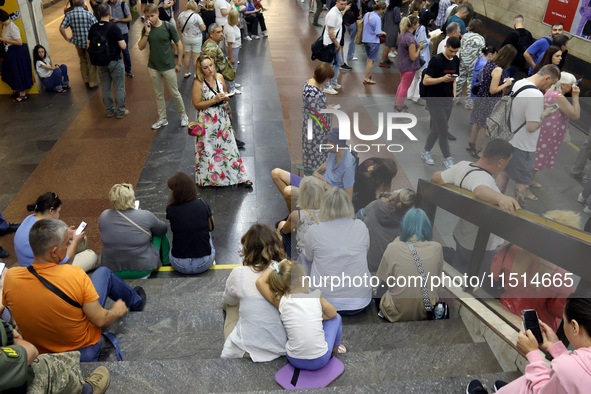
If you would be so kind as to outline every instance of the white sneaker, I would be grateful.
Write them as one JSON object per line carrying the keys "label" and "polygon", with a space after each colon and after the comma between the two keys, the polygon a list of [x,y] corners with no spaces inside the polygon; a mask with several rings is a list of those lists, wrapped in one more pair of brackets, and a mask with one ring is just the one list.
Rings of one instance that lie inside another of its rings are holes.
{"label": "white sneaker", "polygon": [[326,94],[335,95],[339,94],[338,93],[338,91],[336,90],[331,86],[324,88],[323,92]]}
{"label": "white sneaker", "polygon": [[241,84],[237,83],[236,83],[233,85],[237,88],[241,87]]}
{"label": "white sneaker", "polygon": [[186,113],[181,116],[181,127],[187,127],[189,122],[188,120],[188,116]]}
{"label": "white sneaker", "polygon": [[577,201],[580,203],[584,204],[586,200],[585,198],[584,198],[582,193],[581,192],[578,196]]}
{"label": "white sneaker", "polygon": [[446,168],[447,169],[451,168],[454,164],[454,161],[452,157],[450,156],[444,160],[444,165]]}
{"label": "white sneaker", "polygon": [[244,39],[248,41],[252,41],[252,38],[251,37],[247,35],[247,36],[244,37]]}
{"label": "white sneaker", "polygon": [[423,152],[421,153],[421,157],[424,161],[425,159],[426,164],[430,165],[434,165],[435,164],[430,153],[430,152],[426,151],[428,152]]}
{"label": "white sneaker", "polygon": [[268,32],[267,31],[263,31],[262,34],[263,37],[268,37]]}
{"label": "white sneaker", "polygon": [[337,83],[338,84],[332,84],[331,86],[336,90],[341,89],[342,87],[342,85],[341,85]]}
{"label": "white sneaker", "polygon": [[355,61],[359,59],[358,58],[354,56],[353,58],[347,60]]}
{"label": "white sneaker", "polygon": [[590,210],[589,206],[585,206],[583,210],[583,212],[587,214],[591,214],[591,208]]}
{"label": "white sneaker", "polygon": [[150,127],[155,130],[156,130],[164,126],[167,126],[168,124],[168,122],[166,118],[162,118],[164,119],[160,119]]}
{"label": "white sneaker", "polygon": [[257,35],[252,35],[251,38],[257,40],[255,39],[259,39],[261,38]]}
{"label": "white sneaker", "polygon": [[236,89],[234,89],[233,92],[235,95],[240,95],[242,92],[240,90]]}

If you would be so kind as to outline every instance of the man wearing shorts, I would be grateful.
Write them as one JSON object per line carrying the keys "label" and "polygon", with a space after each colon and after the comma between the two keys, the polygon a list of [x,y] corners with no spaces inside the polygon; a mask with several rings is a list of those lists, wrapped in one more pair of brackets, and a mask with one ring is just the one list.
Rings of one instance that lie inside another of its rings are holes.
{"label": "man wearing shorts", "polygon": [[550,107],[544,111],[544,92],[560,79],[560,70],[554,65],[550,64],[545,66],[536,74],[530,77],[516,82],[512,89],[512,94],[527,86],[528,88],[524,89],[513,99],[510,120],[510,127],[515,133],[510,142],[515,149],[512,157],[504,171],[498,175],[496,182],[501,192],[505,192],[509,178],[516,182],[514,195],[522,208],[526,206],[527,192],[526,188],[531,182],[531,175],[534,167],[535,155],[541,122],[556,109]]}
{"label": "man wearing shorts", "polygon": [[[326,162],[316,169],[313,175],[323,182],[325,190],[335,187],[343,189],[349,196],[352,200],[354,182],[355,182],[356,159],[349,150],[346,145],[346,141],[339,139],[339,134],[338,129],[334,128],[327,136],[327,144],[321,144],[319,149],[325,149],[329,151]],[[281,193],[287,205],[289,212],[293,210],[297,204],[300,183],[302,178],[285,170],[278,168],[274,168],[271,173],[273,181]]]}
{"label": "man wearing shorts", "polygon": [[338,94],[337,89],[341,88],[337,81],[340,66],[343,62],[341,52],[341,45],[340,44],[342,36],[343,24],[343,12],[347,6],[347,0],[337,0],[335,6],[330,9],[325,18],[325,27],[323,35],[323,43],[325,47],[334,43],[335,49],[335,58],[333,62],[331,62],[334,72],[334,76],[331,81],[327,81],[325,84],[324,93],[334,95]]}

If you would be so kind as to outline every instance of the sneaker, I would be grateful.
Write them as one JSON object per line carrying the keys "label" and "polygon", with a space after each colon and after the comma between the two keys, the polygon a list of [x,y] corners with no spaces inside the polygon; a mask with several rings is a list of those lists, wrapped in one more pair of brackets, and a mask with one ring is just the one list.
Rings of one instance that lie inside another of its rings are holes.
{"label": "sneaker", "polygon": [[379,63],[379,67],[386,68],[390,68],[391,66],[389,64],[385,63]]}
{"label": "sneaker", "polygon": [[89,377],[84,380],[91,385],[93,390],[93,394],[101,394],[105,393],[108,388],[110,384],[110,374],[107,368],[102,366],[94,370],[94,371]]}
{"label": "sneaker", "polygon": [[586,205],[583,210],[584,213],[589,214],[591,215],[591,208],[588,208],[590,207]]}
{"label": "sneaker", "polygon": [[236,83],[233,85],[237,88],[240,88],[241,86],[241,84],[237,83]]}
{"label": "sneaker", "polygon": [[333,89],[334,88],[336,90],[341,89],[342,87],[342,85],[341,85],[337,83],[338,84],[333,84],[331,85]]}
{"label": "sneaker", "polygon": [[340,70],[345,71],[352,71],[352,68],[345,63],[344,63],[340,66]]}
{"label": "sneaker", "polygon": [[240,90],[236,89],[234,89],[231,93],[231,94],[240,95],[242,92]]}
{"label": "sneaker", "polygon": [[267,31],[263,31],[262,34],[263,37],[268,37],[268,32]]}
{"label": "sneaker", "polygon": [[422,154],[421,152],[421,157],[424,161],[425,159],[426,164],[430,165],[434,165],[435,164],[430,153],[431,152],[423,152]]}
{"label": "sneaker", "polygon": [[252,35],[251,38],[256,40],[261,38],[257,35]]}
{"label": "sneaker", "polygon": [[166,118],[162,119],[160,119],[150,127],[155,130],[156,130],[164,126],[167,126],[168,124],[168,122]]}
{"label": "sneaker", "polygon": [[3,249],[0,245],[0,258],[6,258],[10,257],[10,253],[7,250]]}
{"label": "sneaker", "polygon": [[244,39],[248,41],[252,41],[252,38],[251,37],[247,35],[247,36],[244,37]]}
{"label": "sneaker", "polygon": [[445,165],[446,169],[452,168],[451,167],[454,165],[454,161],[452,157],[449,157],[445,159],[443,164]]}
{"label": "sneaker", "polygon": [[147,297],[144,289],[140,286],[136,286],[135,288],[134,286],[134,291],[140,296],[141,300],[141,302],[137,306],[132,309],[130,307],[130,310],[135,311],[143,311],[143,310],[145,306]]}
{"label": "sneaker", "polygon": [[467,110],[472,110],[474,108],[473,104],[467,103],[466,103],[464,107]]}
{"label": "sneaker", "polygon": [[357,61],[358,59],[358,58],[354,56],[355,57],[350,58],[352,59],[347,59],[353,61]]}
{"label": "sneaker", "polygon": [[420,98],[419,99],[415,101],[414,99],[413,102],[413,103],[420,106],[424,106],[426,105],[426,101],[424,99]]}
{"label": "sneaker", "polygon": [[394,62],[388,59],[386,60],[386,64],[391,65],[395,64],[394,63]]}
{"label": "sneaker", "polygon": [[478,380],[472,380],[467,386],[466,390],[466,394],[481,394],[488,393],[488,391],[483,387],[482,383]]}
{"label": "sneaker", "polygon": [[107,112],[106,115],[107,118],[113,118],[115,115],[115,113],[113,112]]}
{"label": "sneaker", "polygon": [[338,93],[338,91],[336,90],[331,86],[324,88],[323,92],[326,94],[335,95],[339,94]]}
{"label": "sneaker", "polygon": [[127,77],[132,78],[134,78],[134,74],[130,71],[129,71],[127,72],[126,73]]}
{"label": "sneaker", "polygon": [[454,141],[458,139],[455,136],[448,132],[447,138],[449,139],[447,140]]}
{"label": "sneaker", "polygon": [[508,384],[507,382],[499,380],[498,380],[494,382],[494,387],[496,393],[499,389],[500,389]]}
{"label": "sneaker", "polygon": [[586,200],[585,198],[584,198],[582,193],[581,192],[578,196],[577,201],[580,203],[584,204]]}
{"label": "sneaker", "polygon": [[117,119],[121,119],[128,115],[129,114],[129,110],[127,109],[126,108],[123,114],[117,114]]}
{"label": "sneaker", "polygon": [[186,113],[182,115],[181,116],[181,127],[187,127],[189,122],[187,114]]}
{"label": "sneaker", "polygon": [[2,230],[0,230],[0,236],[8,235],[17,231],[20,225],[20,223],[16,224],[10,223],[8,227],[6,229]]}
{"label": "sneaker", "polygon": [[190,77],[191,77],[192,74],[189,72],[184,74],[184,78],[186,79]]}

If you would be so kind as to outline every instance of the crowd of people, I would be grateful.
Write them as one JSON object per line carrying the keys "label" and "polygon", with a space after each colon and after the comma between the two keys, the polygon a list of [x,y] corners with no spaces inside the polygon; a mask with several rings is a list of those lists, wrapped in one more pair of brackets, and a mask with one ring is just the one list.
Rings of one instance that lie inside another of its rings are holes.
{"label": "crowd of people", "polygon": [[[12,364],[22,376],[6,383],[0,377],[0,389],[22,386],[35,357],[45,357],[48,364],[69,365],[71,392],[104,392],[109,385],[109,372],[101,366],[84,382],[78,362],[97,361],[104,341],[102,330],[130,312],[143,311],[148,298],[142,286],[132,288],[122,280],[146,278],[166,263],[182,274],[199,275],[215,264],[214,219],[209,203],[197,197],[197,186],[253,186],[238,151],[244,145],[234,137],[229,99],[242,87],[235,81],[242,41],[267,36],[263,8],[258,1],[215,0],[201,7],[191,0],[182,14],[176,1],[166,0],[157,5],[142,1],[143,25],[137,49],[150,49],[148,68],[154,87],[159,117],[152,129],[168,126],[164,92],[164,79],[181,117],[181,123],[195,138],[195,175],[177,173],[166,182],[172,193],[165,211],[173,237],[170,248],[167,224],[139,206],[131,183],[115,184],[107,194],[112,207],[104,211],[98,220],[102,250],[99,256],[87,247],[85,232],[61,221],[62,199],[50,191],[25,208],[32,213],[19,224],[9,224],[0,215],[0,235],[15,232],[14,247],[20,265],[0,273],[2,293],[2,346],[10,346],[21,362]],[[312,174],[302,177],[277,167],[270,174],[290,213],[274,227],[256,223],[241,238],[242,265],[231,270],[222,298],[225,312],[223,358],[247,358],[260,363],[285,355],[294,368],[318,371],[335,355],[348,351],[341,342],[343,317],[363,313],[374,302],[382,319],[391,322],[431,319],[439,294],[422,286],[392,286],[390,277],[441,276],[444,260],[443,244],[434,240],[433,225],[423,210],[415,207],[417,197],[413,189],[390,190],[398,169],[393,159],[371,158],[361,163],[330,124],[314,126],[314,138],[306,139],[308,119],[304,117],[302,144],[304,165]],[[334,62],[319,64],[303,88],[304,107],[319,110],[328,106],[325,94],[339,94],[338,74],[351,68],[344,61],[345,30],[350,37],[346,60],[353,61],[358,18],[364,20],[361,38],[367,56],[364,84],[375,85],[371,73],[382,43],[386,45],[378,66],[390,69],[396,62],[402,77],[396,93],[395,112],[409,112],[405,98],[426,105],[431,117],[430,130],[421,158],[429,165],[435,165],[430,151],[438,141],[446,169],[432,175],[435,184],[451,184],[472,192],[475,198],[513,212],[537,197],[529,189],[543,186],[532,180],[538,171],[553,167],[570,119],[580,117],[579,92],[574,75],[560,71],[566,56],[568,40],[559,24],[552,26],[552,35],[523,46],[523,17],[515,17],[515,30],[499,50],[486,44],[482,21],[473,17],[473,7],[465,1],[400,1],[348,4],[346,0],[336,0],[325,17],[324,44],[335,46]],[[125,76],[133,79],[126,27],[132,11],[120,0],[92,4],[94,13],[85,10],[83,0],[74,0],[59,29],[65,39],[77,47],[83,80],[91,90],[101,83],[107,117],[124,118],[129,112],[125,106]],[[570,354],[555,334],[552,323],[541,322],[544,341],[540,345],[530,331],[520,333],[517,345],[530,362],[523,377],[503,387],[500,392],[531,392],[532,385],[556,392],[585,387],[591,380],[588,370],[591,326],[588,295],[576,293],[565,300],[563,318],[566,335],[577,351]],[[472,114],[472,132],[467,149],[477,161],[454,163],[448,141],[454,139],[447,126],[454,104],[463,100]],[[69,87],[67,66],[54,64],[44,47],[37,46],[34,65],[46,88],[62,93]],[[486,122],[502,95],[512,92],[510,124],[513,139],[493,138],[485,144]],[[454,229],[455,253],[451,265],[466,272],[476,243],[477,226],[460,219]],[[196,121],[189,122],[176,77],[184,65],[184,78],[194,77],[192,103],[197,111]],[[486,272],[505,241],[491,234],[479,269]],[[375,275],[380,285],[341,283],[336,286],[325,278],[365,278]],[[551,367],[544,365],[537,348],[547,350],[556,358]],[[98,42],[108,42],[102,65],[95,62]],[[514,198],[504,194],[508,179],[516,181]],[[469,393],[486,392],[480,381],[470,382]],[[25,101],[24,88],[15,86],[15,101]],[[36,380],[52,380],[51,371],[35,373]],[[579,195],[579,203],[591,197],[591,186]],[[322,2],[317,0],[315,23],[322,11]],[[116,302],[105,310],[107,297]],[[19,46],[15,36],[7,44]],[[573,176],[582,176],[584,165]]]}

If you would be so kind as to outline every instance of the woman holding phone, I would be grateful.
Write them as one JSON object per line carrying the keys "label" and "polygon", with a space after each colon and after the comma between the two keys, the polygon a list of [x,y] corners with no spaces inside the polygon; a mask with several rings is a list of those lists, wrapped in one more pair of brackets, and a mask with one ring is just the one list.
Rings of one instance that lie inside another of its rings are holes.
{"label": "woman holding phone", "polygon": [[[520,331],[516,345],[519,350],[524,353],[529,361],[523,376],[508,384],[501,381],[495,382],[496,393],[526,394],[533,393],[583,393],[588,392],[591,382],[591,298],[582,298],[581,294],[574,293],[566,301],[563,316],[564,332],[571,345],[575,348],[574,352],[569,351],[550,327],[544,323],[540,321],[540,327],[544,341],[539,344],[531,330]],[[469,383],[466,391],[468,394],[487,393],[480,381],[474,380]],[[542,355],[537,349],[548,351],[553,357],[550,367],[547,366]]]}

